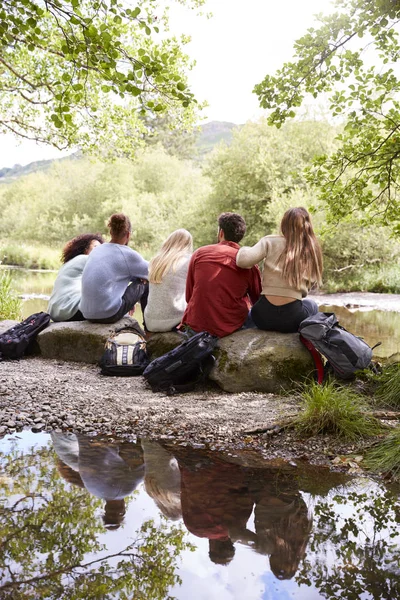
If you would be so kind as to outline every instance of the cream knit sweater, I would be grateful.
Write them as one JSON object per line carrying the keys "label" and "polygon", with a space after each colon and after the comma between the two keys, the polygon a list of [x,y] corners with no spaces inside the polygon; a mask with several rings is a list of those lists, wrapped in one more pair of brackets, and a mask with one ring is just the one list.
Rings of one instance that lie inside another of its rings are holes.
{"label": "cream knit sweater", "polygon": [[262,286],[262,295],[269,296],[278,296],[292,298],[300,300],[308,294],[307,282],[304,278],[300,289],[293,289],[282,276],[282,270],[279,264],[279,259],[285,247],[286,242],[284,236],[270,235],[262,238],[257,244],[252,247],[242,247],[239,251],[236,258],[237,267],[246,268],[250,268],[256,264],[263,260]]}

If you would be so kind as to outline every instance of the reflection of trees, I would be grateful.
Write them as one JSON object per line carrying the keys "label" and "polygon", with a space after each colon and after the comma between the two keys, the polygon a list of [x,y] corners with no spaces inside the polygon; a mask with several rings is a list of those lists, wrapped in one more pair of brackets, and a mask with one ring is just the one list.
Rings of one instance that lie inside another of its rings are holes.
{"label": "reflection of trees", "polygon": [[[314,585],[325,598],[343,598],[347,600],[357,600],[362,597],[392,600],[400,597],[400,554],[399,539],[400,505],[397,496],[388,491],[374,490],[367,493],[351,493],[333,496],[332,501],[319,502],[315,507],[315,518],[309,546],[314,556],[305,561],[296,577],[297,584]],[[335,504],[341,506],[340,511],[335,510]]]}
{"label": "reflection of trees", "polygon": [[132,538],[132,542],[118,553],[107,553],[106,546],[98,541],[97,535],[104,530],[98,513],[103,502],[81,488],[70,485],[59,476],[52,451],[48,448],[40,448],[25,454],[14,450],[6,455],[0,453],[0,463],[4,470],[0,477],[0,492],[7,500],[0,507],[0,597],[15,600],[31,598],[58,598],[62,599],[115,598],[155,599],[168,598],[168,589],[180,581],[176,573],[176,560],[182,550],[187,547],[182,527],[168,527],[165,522],[157,525],[151,520],[146,520]]}

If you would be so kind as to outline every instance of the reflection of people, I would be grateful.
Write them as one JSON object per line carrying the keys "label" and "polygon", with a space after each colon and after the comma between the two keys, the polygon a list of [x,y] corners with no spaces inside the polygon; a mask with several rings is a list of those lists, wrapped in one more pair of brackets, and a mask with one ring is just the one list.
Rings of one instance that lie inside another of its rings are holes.
{"label": "reflection of people", "polygon": [[179,467],[176,459],[157,442],[148,440],[141,440],[144,455],[145,469],[145,477],[144,482],[146,491],[156,504],[162,513],[168,518],[172,520],[177,520],[182,516],[180,492],[181,484]]}
{"label": "reflection of people", "polygon": [[205,537],[209,539],[209,557],[214,563],[226,565],[232,560],[235,552],[234,541],[240,541],[246,543],[254,538],[254,534],[245,527],[252,511],[253,501],[248,491],[246,469],[238,465],[220,460],[211,460],[197,452],[186,451],[177,457],[181,473],[181,496],[183,520],[188,530],[198,537]]}
{"label": "reflection of people", "polygon": [[132,229],[131,223],[128,217],[121,213],[111,215],[108,224],[111,237],[110,242],[104,244],[89,256],[82,278],[82,296],[80,307],[82,313],[89,321],[105,323],[115,323],[134,308],[135,304],[140,301],[143,311],[146,305],[148,290],[148,264],[139,253],[128,247]]}
{"label": "reflection of people", "polygon": [[85,488],[84,484],[80,476],[79,472],[75,470],[66,464],[60,459],[58,457],[56,465],[58,470],[60,474],[63,478],[65,480],[69,483],[73,485],[77,486],[81,488]]}
{"label": "reflection of people", "polygon": [[118,444],[111,444],[106,441],[95,440],[82,435],[78,435],[79,449],[79,472],[86,489],[94,495],[106,501],[104,519],[105,525],[115,528],[119,527],[125,513],[125,502],[124,498],[132,493],[143,479],[144,473],[143,455],[140,444],[125,442]]}
{"label": "reflection of people", "polygon": [[61,460],[64,463],[75,471],[79,471],[79,445],[77,437],[73,432],[51,432],[51,437],[54,448],[57,455]]}
{"label": "reflection of people", "polygon": [[318,306],[314,301],[305,297],[314,283],[321,284],[322,272],[322,252],[314,233],[309,213],[303,208],[292,208],[285,212],[281,222],[281,229],[282,235],[269,235],[262,238],[254,247],[242,247],[237,254],[236,260],[238,267],[249,268],[264,260],[262,294],[251,310],[252,320],[259,329],[277,331],[285,333],[297,332],[300,322],[306,318],[318,312]]}
{"label": "reflection of people", "polygon": [[149,294],[144,316],[146,329],[151,332],[163,332],[172,330],[179,324],[186,308],[185,294],[187,273],[193,247],[192,235],[186,229],[178,229],[169,235],[163,244],[159,253],[149,262]]}
{"label": "reflection of people", "polygon": [[195,332],[206,331],[219,337],[227,336],[243,326],[247,318],[250,307],[258,300],[261,290],[261,280],[258,267],[254,266],[250,269],[241,269],[236,266],[236,258],[239,248],[239,243],[245,234],[246,226],[244,219],[236,213],[224,213],[219,216],[218,223],[218,243],[202,247],[195,251],[190,261],[186,289],[186,299],[188,304],[181,322]]}
{"label": "reflection of people", "polygon": [[82,274],[90,253],[98,245],[103,244],[104,240],[100,234],[83,234],[74,238],[67,243],[62,252],[62,259],[63,265],[57,275],[47,309],[53,321],[80,321],[85,319],[79,309],[79,305],[81,298]]}
{"label": "reflection of people", "polygon": [[308,515],[308,509],[299,492],[289,489],[294,486],[290,483],[263,477],[257,490],[257,481],[253,479],[255,507],[254,512],[256,536],[255,550],[259,552],[270,556],[270,564],[271,570],[278,579],[290,579],[295,575],[300,561],[304,558],[312,523]]}
{"label": "reflection of people", "polygon": [[77,437],[73,432],[51,432],[51,437],[54,448],[58,458],[56,465],[61,476],[69,483],[77,486],[83,488],[85,487],[79,473],[79,445]]}

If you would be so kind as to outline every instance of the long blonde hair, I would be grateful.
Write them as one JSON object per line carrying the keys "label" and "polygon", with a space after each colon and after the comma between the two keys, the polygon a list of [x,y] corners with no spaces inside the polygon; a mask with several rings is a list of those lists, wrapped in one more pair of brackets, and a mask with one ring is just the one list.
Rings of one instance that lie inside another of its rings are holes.
{"label": "long blonde hair", "polygon": [[162,245],[160,251],[149,263],[149,283],[160,283],[169,270],[175,271],[179,262],[183,256],[193,252],[193,242],[192,235],[185,229],[178,229],[169,235],[168,237]]}
{"label": "long blonde hair", "polygon": [[319,286],[322,282],[322,274],[323,266],[322,251],[313,229],[310,216],[306,209],[300,207],[288,209],[284,215],[281,222],[281,231],[286,241],[286,246],[280,258],[283,276],[292,288],[300,289],[302,281],[305,279],[309,288],[316,282]]}

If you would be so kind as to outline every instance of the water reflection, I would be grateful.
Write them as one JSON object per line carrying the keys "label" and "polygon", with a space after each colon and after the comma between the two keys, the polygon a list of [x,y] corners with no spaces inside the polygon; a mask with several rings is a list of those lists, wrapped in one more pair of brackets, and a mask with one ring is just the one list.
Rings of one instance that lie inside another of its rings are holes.
{"label": "water reflection", "polygon": [[245,456],[228,457],[148,440],[133,442],[92,438],[67,433],[47,435],[25,433],[19,438],[0,439],[0,597],[18,600],[24,598],[74,599],[109,598],[195,598],[287,598],[395,598],[400,597],[399,503],[397,494],[371,481],[352,481],[326,470],[262,463],[259,457]]}

